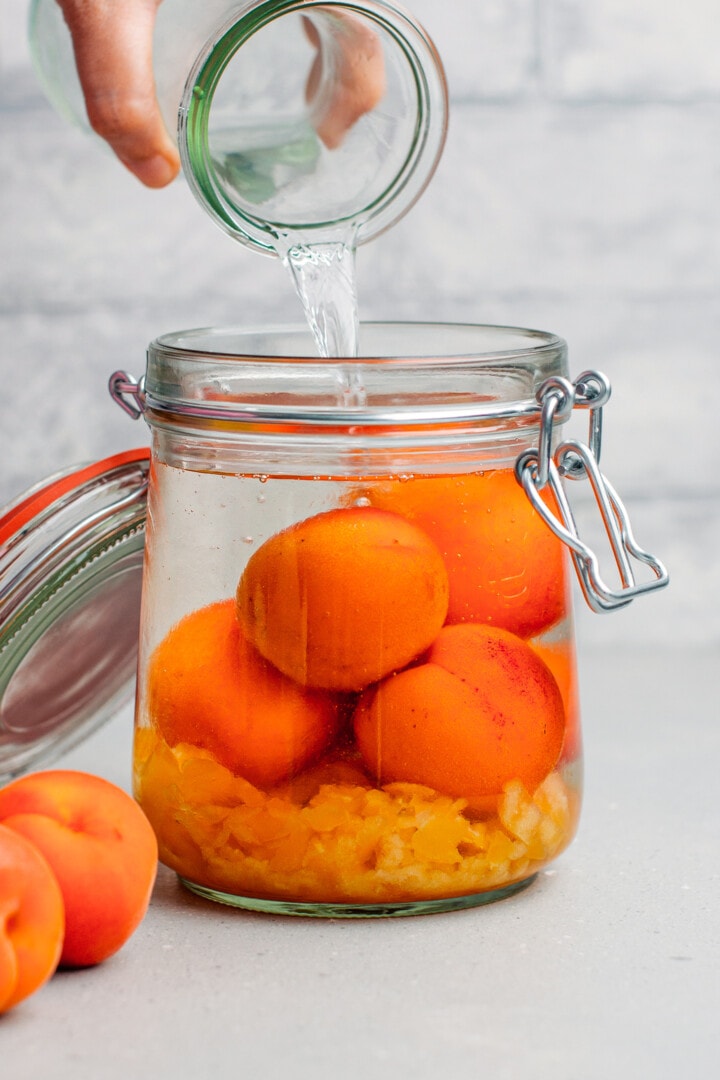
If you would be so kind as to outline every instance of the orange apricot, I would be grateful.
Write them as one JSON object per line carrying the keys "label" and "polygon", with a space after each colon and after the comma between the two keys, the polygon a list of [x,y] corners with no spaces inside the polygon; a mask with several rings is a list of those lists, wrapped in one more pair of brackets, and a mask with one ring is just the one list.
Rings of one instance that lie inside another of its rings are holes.
{"label": "orange apricot", "polygon": [[0,790],[0,821],[36,846],[50,866],[62,893],[65,911],[65,934],[61,958],[62,966],[84,966],[99,963],[117,951],[135,931],[146,913],[157,869],[157,845],[152,828],[139,806],[125,791],[98,776],[70,770],[51,770],[28,775]]}
{"label": "orange apricot", "polygon": [[529,643],[551,671],[559,687],[565,708],[566,722],[564,741],[560,761],[565,762],[573,762],[581,755],[582,749],[579,691],[574,643],[570,637],[556,642],[544,642],[540,640],[534,640]]}
{"label": "orange apricot", "polygon": [[508,781],[519,778],[531,793],[556,765],[562,746],[565,720],[561,694],[551,672],[529,645],[508,631],[479,624],[460,624],[442,629],[422,665],[408,669],[367,690],[359,702],[354,719],[356,742],[367,765],[380,782],[401,781],[423,784],[444,793],[471,799],[499,794]]}
{"label": "orange apricot", "polygon": [[321,788],[326,786],[341,787],[349,785],[362,788],[370,788],[373,784],[363,767],[356,750],[340,747],[331,752],[312,767],[306,770],[289,782],[274,789],[273,794],[278,797],[283,798],[297,805],[303,805],[316,795]]}
{"label": "orange apricot", "polygon": [[152,720],[170,747],[183,742],[210,751],[222,765],[256,785],[268,786],[288,778],[321,754],[335,736],[339,722],[339,704],[328,694],[308,691],[273,668],[248,642],[237,622],[234,599],[214,603],[188,615],[172,628],[151,656],[147,677],[147,707]]}
{"label": "orange apricot", "polygon": [[[404,482],[394,481],[367,488],[363,493],[373,505],[403,515],[421,527],[437,545],[446,562],[450,590],[447,623],[480,622],[505,628],[523,637],[533,636],[566,615],[567,564],[563,543],[555,537],[530,502],[510,469],[482,473],[436,477],[418,477]],[[551,495],[544,496],[552,506]]]}
{"label": "orange apricot", "polygon": [[52,976],[60,959],[64,933],[64,906],[60,888],[50,867],[36,847],[16,831],[0,824],[0,1013],[9,1010],[38,989]]}
{"label": "orange apricot", "polygon": [[303,685],[345,691],[358,690],[411,662],[431,644],[446,618],[449,580],[438,548],[420,528],[398,515],[366,506],[327,511],[298,523],[269,538],[251,557],[237,587],[238,618],[250,640],[279,670]]}

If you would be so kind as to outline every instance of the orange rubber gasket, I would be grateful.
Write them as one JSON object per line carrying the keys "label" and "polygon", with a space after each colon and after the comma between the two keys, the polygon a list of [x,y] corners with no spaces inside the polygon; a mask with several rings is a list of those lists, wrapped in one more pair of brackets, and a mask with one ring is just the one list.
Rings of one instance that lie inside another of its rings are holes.
{"label": "orange rubber gasket", "polygon": [[21,501],[0,518],[0,545],[7,542],[38,514],[52,504],[55,500],[95,478],[120,466],[149,459],[150,452],[148,447],[142,447],[116,454],[71,472],[51,482]]}

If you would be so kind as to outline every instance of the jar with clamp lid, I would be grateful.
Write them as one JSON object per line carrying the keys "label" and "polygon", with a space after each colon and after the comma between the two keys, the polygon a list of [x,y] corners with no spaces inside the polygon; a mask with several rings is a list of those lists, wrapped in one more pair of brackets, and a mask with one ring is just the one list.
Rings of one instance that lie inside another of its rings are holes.
{"label": "jar with clamp lid", "polygon": [[[273,912],[333,916],[401,915],[468,907],[504,897],[524,887],[572,841],[581,808],[582,757],[570,581],[573,562],[590,605],[603,612],[666,583],[666,570],[633,541],[621,502],[599,470],[600,416],[610,388],[597,372],[569,381],[565,342],[551,334],[511,328],[458,325],[363,324],[357,360],[317,359],[308,330],[202,330],[165,335],[150,345],[146,375],[138,382],[120,371],[111,380],[112,393],[129,413],[146,418],[152,437],[134,757],[135,792],[158,835],[162,859],[193,892],[231,905]],[[589,480],[612,547],[617,585],[605,584],[594,555],[577,533],[562,476]],[[561,427],[576,407],[590,410],[588,441],[561,439]]]}

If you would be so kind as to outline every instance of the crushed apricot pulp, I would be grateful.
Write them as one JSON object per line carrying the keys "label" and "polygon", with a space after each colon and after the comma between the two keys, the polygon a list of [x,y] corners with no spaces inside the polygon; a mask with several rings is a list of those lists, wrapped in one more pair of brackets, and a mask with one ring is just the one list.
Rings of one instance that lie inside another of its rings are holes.
{"label": "crushed apricot pulp", "polygon": [[183,743],[170,748],[152,728],[139,728],[135,737],[135,791],[157,834],[162,861],[190,881],[232,895],[324,903],[396,903],[452,897],[490,891],[532,875],[568,845],[576,828],[580,798],[558,771],[553,771],[531,795],[519,779],[507,782],[493,809],[480,815],[463,799],[444,795],[424,785],[397,782],[375,787],[356,765],[341,758],[330,759],[303,780],[266,791],[231,773],[207,752]]}

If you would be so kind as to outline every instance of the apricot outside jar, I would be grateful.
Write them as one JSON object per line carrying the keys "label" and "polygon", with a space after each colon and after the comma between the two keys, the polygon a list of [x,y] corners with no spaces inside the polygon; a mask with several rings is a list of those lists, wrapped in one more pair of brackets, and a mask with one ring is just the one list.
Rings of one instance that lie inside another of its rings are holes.
{"label": "apricot outside jar", "polygon": [[[607,588],[576,532],[559,474],[596,476],[600,409],[610,390],[596,372],[569,382],[565,342],[550,334],[513,328],[463,325],[365,324],[357,360],[318,360],[308,330],[211,329],[165,335],[151,344],[143,381],[116,372],[110,388],[129,413],[144,416],[152,435],[147,511],[134,760],[134,792],[157,833],[161,858],[193,892],[238,907],[281,913],[340,916],[397,915],[449,910],[487,903],[521,890],[572,841],[581,809],[582,759],[570,578],[573,560],[591,606],[608,610],[665,581],[663,567],[635,546],[625,550],[621,503],[601,476],[598,501],[621,578],[620,589]],[[560,427],[577,405],[590,409],[590,444],[558,442]],[[649,565],[652,581],[636,586],[631,562]]]}

